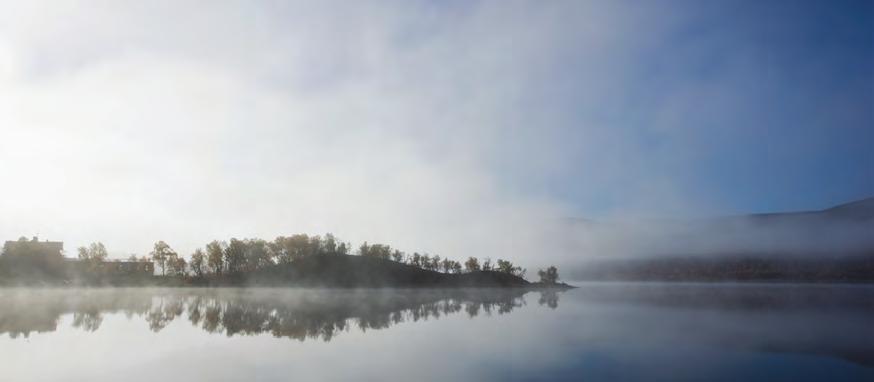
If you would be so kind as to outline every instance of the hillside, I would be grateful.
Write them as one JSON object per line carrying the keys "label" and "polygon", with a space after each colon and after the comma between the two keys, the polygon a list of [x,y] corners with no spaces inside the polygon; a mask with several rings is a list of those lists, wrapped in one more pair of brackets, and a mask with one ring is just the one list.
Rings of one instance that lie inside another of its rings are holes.
{"label": "hillside", "polygon": [[734,216],[714,219],[714,221],[721,221],[741,219],[747,219],[767,223],[791,223],[821,221],[841,221],[870,222],[874,221],[874,197],[872,197],[846,203],[820,210],[790,212],[762,213]]}
{"label": "hillside", "polygon": [[757,281],[874,283],[874,254],[868,256],[864,256],[818,259],[795,259],[762,257],[683,257],[675,256],[644,259],[617,259],[590,261],[572,272],[571,278],[578,280],[604,281]]}
{"label": "hillside", "polygon": [[633,253],[605,254],[590,257],[570,271],[571,278],[583,280],[660,280],[683,281],[745,281],[874,282],[874,198],[868,198],[820,210],[742,215],[683,222],[652,222],[652,232],[659,232],[640,241],[632,232],[624,240],[629,242],[641,241]]}
{"label": "hillside", "polygon": [[533,285],[517,276],[491,271],[483,271],[458,274],[446,274],[423,269],[379,258],[347,255],[324,255],[305,258],[289,264],[281,264],[268,267],[255,272],[234,277],[214,280],[213,283],[224,284],[271,286],[340,287],[344,288],[355,287],[523,287]]}
{"label": "hillside", "polygon": [[864,199],[836,206],[819,212],[828,216],[863,220],[874,220],[874,197]]}

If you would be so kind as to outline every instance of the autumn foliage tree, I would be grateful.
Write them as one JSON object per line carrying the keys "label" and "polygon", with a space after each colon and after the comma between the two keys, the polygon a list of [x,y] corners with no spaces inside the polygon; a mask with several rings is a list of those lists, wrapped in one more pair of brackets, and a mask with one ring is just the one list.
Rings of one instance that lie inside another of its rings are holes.
{"label": "autumn foliage tree", "polygon": [[215,240],[206,245],[206,260],[208,269],[215,274],[221,275],[224,270],[224,250],[225,244]]}
{"label": "autumn foliage tree", "polygon": [[172,257],[179,256],[172,249],[168,244],[163,241],[159,241],[154,244],[153,250],[150,254],[151,258],[161,267],[162,276],[166,275],[167,265],[167,261]]}
{"label": "autumn foliage tree", "polygon": [[207,269],[206,256],[202,249],[198,248],[193,253],[189,262],[189,266],[194,276],[198,277],[202,277]]}
{"label": "autumn foliage tree", "polygon": [[469,257],[467,261],[464,263],[465,269],[469,272],[480,271],[480,265],[478,259],[474,257]]}
{"label": "autumn foliage tree", "polygon": [[[290,264],[314,256],[348,255],[350,245],[340,240],[332,234],[328,233],[323,236],[316,235],[298,234],[277,237],[271,241],[254,238],[244,239],[232,238],[227,241],[215,240],[207,244],[204,249],[196,249],[187,261],[181,257],[163,241],[157,242],[150,254],[162,271],[161,275],[205,277],[211,275],[218,276],[254,272],[271,266]],[[508,260],[498,259],[494,264],[490,258],[481,261],[475,257],[470,257],[462,263],[442,256],[416,252],[409,255],[386,244],[370,243],[365,241],[357,248],[356,255],[395,262],[430,271],[457,274],[464,272],[493,271],[510,274],[521,277],[525,271]]]}

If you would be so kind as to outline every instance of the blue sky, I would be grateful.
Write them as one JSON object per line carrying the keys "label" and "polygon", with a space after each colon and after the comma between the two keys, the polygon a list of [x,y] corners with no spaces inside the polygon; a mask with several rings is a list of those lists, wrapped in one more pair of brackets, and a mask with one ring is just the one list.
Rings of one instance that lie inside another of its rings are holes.
{"label": "blue sky", "polygon": [[145,253],[154,241],[164,239],[185,253],[215,238],[333,232],[352,241],[385,241],[405,249],[460,254],[490,252],[531,253],[552,233],[540,229],[543,223],[573,217],[600,219],[701,216],[819,208],[874,195],[874,11],[871,1],[480,1],[254,2],[139,1],[0,1],[0,173],[26,186],[6,188],[0,202],[0,237],[37,234],[67,240],[71,247],[102,239],[113,254]]}
{"label": "blue sky", "polygon": [[[643,41],[627,51],[619,45],[601,57],[590,57],[582,48],[556,53],[566,58],[544,84],[542,92],[531,94],[533,104],[560,109],[570,115],[559,134],[566,143],[588,140],[588,131],[574,128],[597,120],[633,143],[610,159],[616,162],[629,161],[620,170],[668,179],[688,198],[708,206],[711,213],[735,213],[814,209],[874,195],[874,45],[874,9],[871,2],[712,2],[659,2],[659,7],[673,10],[653,24],[643,24],[638,31]],[[544,191],[577,201],[580,214],[609,210],[629,201],[621,179],[593,185],[583,173],[570,173],[547,182]],[[606,76],[613,78],[604,98],[586,99],[590,79],[602,73],[577,73],[574,68],[592,60],[617,63]],[[654,30],[656,38],[645,36]],[[630,190],[632,197],[641,190]]]}

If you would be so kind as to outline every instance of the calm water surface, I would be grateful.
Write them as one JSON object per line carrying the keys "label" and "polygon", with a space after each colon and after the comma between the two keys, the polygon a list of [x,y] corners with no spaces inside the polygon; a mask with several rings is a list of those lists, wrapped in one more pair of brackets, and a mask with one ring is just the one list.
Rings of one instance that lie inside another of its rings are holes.
{"label": "calm water surface", "polygon": [[580,283],[581,288],[559,293],[524,292],[511,290],[424,290],[180,289],[0,289],[0,381],[236,381],[335,380],[460,381],[471,380],[760,380],[765,381],[874,380],[874,286]]}

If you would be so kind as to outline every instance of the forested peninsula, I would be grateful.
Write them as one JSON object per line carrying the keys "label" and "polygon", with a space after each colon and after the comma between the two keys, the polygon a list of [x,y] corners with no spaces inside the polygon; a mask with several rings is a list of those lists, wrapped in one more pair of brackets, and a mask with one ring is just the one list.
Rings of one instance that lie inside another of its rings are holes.
{"label": "forested peninsula", "polygon": [[313,287],[357,288],[361,287],[442,288],[473,287],[566,288],[571,286],[559,282],[558,270],[553,265],[537,272],[538,282],[529,282],[524,277],[526,270],[508,260],[470,257],[462,262],[439,256],[416,252],[409,254],[385,244],[370,244],[365,242],[353,251],[349,243],[338,240],[333,234],[319,235],[296,234],[291,236],[280,236],[273,240],[233,238],[227,241],[215,240],[196,250],[189,256],[182,256],[164,241],[157,241],[147,256],[131,255],[127,260],[110,260],[105,246],[100,241],[77,249],[77,258],[64,257],[63,243],[21,238],[16,241],[7,241],[0,256],[0,286],[189,286],[220,287],[224,286]]}

